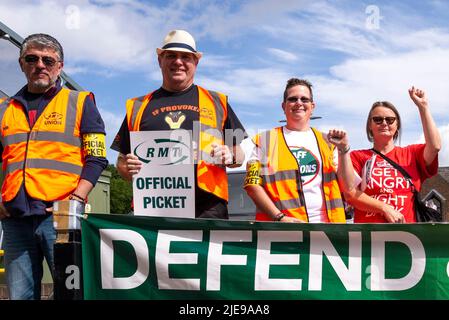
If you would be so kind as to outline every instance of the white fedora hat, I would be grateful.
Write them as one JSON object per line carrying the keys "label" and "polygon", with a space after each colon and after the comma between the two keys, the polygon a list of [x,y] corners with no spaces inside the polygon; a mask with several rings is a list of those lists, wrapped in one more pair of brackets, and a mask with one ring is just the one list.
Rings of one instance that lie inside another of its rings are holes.
{"label": "white fedora hat", "polygon": [[157,54],[159,55],[166,50],[187,52],[193,53],[199,60],[202,56],[202,53],[197,51],[195,41],[192,35],[186,31],[182,30],[174,30],[170,31],[164,39],[162,47],[156,49]]}

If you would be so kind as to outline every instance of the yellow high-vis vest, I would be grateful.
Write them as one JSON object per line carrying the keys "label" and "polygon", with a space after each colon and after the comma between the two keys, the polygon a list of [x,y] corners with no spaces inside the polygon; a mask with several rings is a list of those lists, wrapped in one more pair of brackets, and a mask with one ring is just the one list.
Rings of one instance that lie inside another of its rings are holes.
{"label": "yellow high-vis vest", "polygon": [[[257,135],[253,139],[254,143],[265,150],[266,159],[260,159],[261,165],[262,186],[276,207],[283,213],[289,216],[297,218],[303,221],[308,221],[307,208],[306,210],[304,195],[302,188],[301,179],[297,160],[288,147],[284,138],[282,127],[278,127]],[[312,128],[318,144],[322,161],[322,190],[326,211],[330,222],[338,223],[342,223],[346,222],[345,217],[344,207],[333,162],[333,146],[329,146],[324,138],[322,133],[317,130]],[[263,221],[272,221],[272,218],[267,214],[263,212],[256,212],[256,220]]]}
{"label": "yellow high-vis vest", "polygon": [[87,92],[80,92],[62,88],[44,109],[31,129],[26,114],[21,104],[13,99],[7,99],[0,104],[0,137],[3,148],[2,165],[4,180],[2,187],[2,201],[10,201],[16,196],[23,182],[29,196],[39,200],[52,201],[65,199],[76,189],[84,163],[84,159],[80,134],[80,125],[85,98],[91,93]]}
{"label": "yellow high-vis vest", "polygon": [[[197,85],[199,96],[199,125],[200,127],[197,172],[197,183],[198,187],[205,191],[213,194],[222,199],[228,201],[228,186],[225,166],[212,163],[210,155],[212,149],[211,144],[224,145],[223,129],[225,121],[227,117],[227,97],[221,93],[207,90]],[[127,120],[129,131],[140,131],[140,125],[143,113],[152,98],[153,92],[145,96],[130,99],[126,101],[127,116]]]}

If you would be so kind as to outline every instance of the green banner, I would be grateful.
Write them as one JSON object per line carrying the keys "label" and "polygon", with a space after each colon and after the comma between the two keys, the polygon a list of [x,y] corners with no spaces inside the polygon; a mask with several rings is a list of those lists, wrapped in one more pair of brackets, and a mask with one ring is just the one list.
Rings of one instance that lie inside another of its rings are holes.
{"label": "green banner", "polygon": [[87,220],[82,222],[84,299],[217,299],[261,300],[295,299],[449,299],[449,225],[445,223],[435,224],[303,224],[148,217],[137,216],[90,214]]}

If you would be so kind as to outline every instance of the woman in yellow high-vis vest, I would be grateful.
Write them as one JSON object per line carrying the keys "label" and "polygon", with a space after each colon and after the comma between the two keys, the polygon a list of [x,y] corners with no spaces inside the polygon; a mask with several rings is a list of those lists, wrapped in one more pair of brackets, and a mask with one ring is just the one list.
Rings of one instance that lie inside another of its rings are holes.
{"label": "woman in yellow high-vis vest", "polygon": [[[275,128],[257,135],[253,138],[254,149],[247,166],[247,175],[244,186],[246,191],[257,207],[256,220],[265,221],[336,223],[346,223],[344,204],[341,188],[348,191],[353,182],[354,177],[350,163],[348,139],[345,132],[337,130],[331,130],[327,136],[310,126],[310,118],[315,107],[311,85],[307,80],[293,78],[287,82],[282,107],[286,116],[287,126]],[[338,151],[334,152],[335,146]],[[339,161],[338,170],[336,165]]]}

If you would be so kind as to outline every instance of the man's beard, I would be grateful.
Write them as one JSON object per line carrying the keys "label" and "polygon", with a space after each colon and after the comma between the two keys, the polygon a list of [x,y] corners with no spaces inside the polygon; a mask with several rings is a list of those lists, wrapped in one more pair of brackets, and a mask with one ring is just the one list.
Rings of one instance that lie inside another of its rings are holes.
{"label": "man's beard", "polygon": [[55,83],[57,78],[53,79],[50,78],[49,80],[44,79],[40,79],[33,81],[30,83],[31,87],[39,91],[44,91],[54,86]]}

